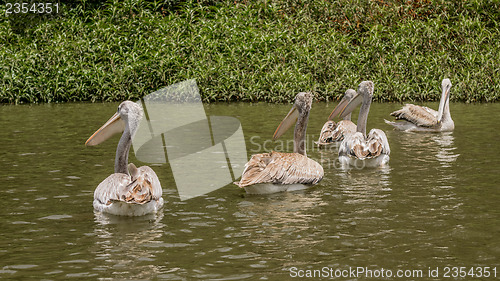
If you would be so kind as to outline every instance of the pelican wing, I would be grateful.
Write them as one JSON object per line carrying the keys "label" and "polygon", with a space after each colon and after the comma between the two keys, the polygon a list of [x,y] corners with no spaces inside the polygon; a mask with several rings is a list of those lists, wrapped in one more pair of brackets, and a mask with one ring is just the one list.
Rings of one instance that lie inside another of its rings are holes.
{"label": "pelican wing", "polygon": [[130,176],[122,173],[115,173],[109,176],[99,184],[94,193],[94,200],[95,200],[104,205],[109,205],[114,202],[120,201],[132,204],[144,204],[154,200],[159,200],[162,195],[162,189],[158,178],[155,173],[150,167],[144,166],[137,168],[132,164],[129,164]]}
{"label": "pelican wing", "polygon": [[422,106],[422,108],[431,114],[435,117],[437,118],[438,114],[438,111],[432,109],[428,107]]}
{"label": "pelican wing", "polygon": [[149,183],[150,187],[149,189],[153,200],[157,200],[162,197],[162,188],[159,180],[156,174],[153,169],[148,166],[142,166],[138,168],[140,175],[140,177],[143,177],[143,182],[148,183]]}
{"label": "pelican wing", "polygon": [[316,144],[321,145],[322,145],[334,142],[333,141],[332,134],[334,130],[336,125],[334,121],[330,121],[330,120],[326,122],[322,128],[320,134],[320,136]]}
{"label": "pelican wing", "polygon": [[103,205],[110,205],[114,201],[119,201],[124,198],[121,196],[126,194],[127,187],[131,182],[131,177],[125,174],[121,173],[114,173],[109,176],[98,185],[94,193],[94,200],[98,202]]}
{"label": "pelican wing", "polygon": [[381,130],[379,129],[372,129],[369,133],[367,137],[366,145],[367,147],[369,157],[367,158],[377,157],[383,154],[389,155],[390,153],[390,149],[386,134]]}
{"label": "pelican wing", "polygon": [[345,138],[341,145],[339,149],[339,155],[348,155],[348,156],[357,158],[362,160],[366,158],[368,155],[367,151],[365,149],[365,139],[362,133],[358,132],[355,133],[350,135]]}
{"label": "pelican wing", "polygon": [[249,162],[245,166],[240,182],[234,183],[241,187],[262,183],[289,184],[294,184],[298,183],[305,184],[316,184],[322,179],[324,172],[322,166],[315,161],[297,153],[281,153],[272,151],[274,152],[253,155]]}
{"label": "pelican wing", "polygon": [[342,120],[337,123],[331,121],[327,121],[322,128],[321,133],[319,139],[315,144],[323,145],[337,141],[342,141],[346,136],[356,132],[356,125],[352,121],[348,120]]}
{"label": "pelican wing", "polygon": [[390,116],[395,116],[399,120],[405,120],[414,124],[418,126],[425,127],[434,127],[437,123],[437,112],[427,107],[424,107],[411,104],[406,104],[402,109],[392,112]]}
{"label": "pelican wing", "polygon": [[332,138],[337,141],[341,141],[348,135],[352,134],[357,131],[356,130],[356,126],[352,121],[348,120],[342,120],[337,123],[337,125],[332,133]]}
{"label": "pelican wing", "polygon": [[339,152],[340,156],[346,155],[357,158],[361,160],[373,158],[377,157],[383,154],[390,155],[390,150],[387,138],[385,134],[382,130],[376,129],[372,129],[369,133],[366,139],[361,132],[357,132],[346,137],[342,143]]}

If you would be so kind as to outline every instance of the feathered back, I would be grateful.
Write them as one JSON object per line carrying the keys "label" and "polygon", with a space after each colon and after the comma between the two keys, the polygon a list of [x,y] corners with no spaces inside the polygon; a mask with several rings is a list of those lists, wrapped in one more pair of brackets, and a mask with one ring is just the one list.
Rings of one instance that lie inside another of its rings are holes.
{"label": "feathered back", "polygon": [[303,155],[295,153],[281,153],[272,151],[274,152],[253,155],[249,162],[245,165],[245,169],[242,174],[242,178],[239,182],[235,182],[239,187],[243,187],[255,184],[264,183],[293,184],[299,183],[304,184],[316,184],[321,180],[324,174],[322,166],[314,160],[310,159]]}
{"label": "feathered back", "polygon": [[390,155],[390,149],[389,144],[385,134],[382,130],[378,129],[372,129],[368,135],[365,139],[362,133],[358,132],[350,135],[343,141],[339,150],[339,155],[346,155],[357,158],[361,160],[379,157],[381,154]]}
{"label": "feathered back", "polygon": [[418,126],[427,127],[432,127],[437,125],[437,112],[427,107],[423,107],[411,104],[406,104],[402,109],[392,112],[391,115],[395,117],[399,120],[405,120],[414,124]]}

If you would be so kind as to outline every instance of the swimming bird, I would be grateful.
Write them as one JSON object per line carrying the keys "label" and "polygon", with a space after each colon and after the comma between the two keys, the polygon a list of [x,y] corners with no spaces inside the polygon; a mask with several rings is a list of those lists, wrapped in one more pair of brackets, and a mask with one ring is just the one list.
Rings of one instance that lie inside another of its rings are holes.
{"label": "swimming bird", "polygon": [[128,156],[132,141],[142,117],[142,108],[136,103],[129,101],[125,101],[120,104],[116,113],[99,129],[85,142],[86,146],[92,146],[100,144],[116,133],[123,132],[117,147],[114,168],[114,173],[109,176],[98,185],[94,193],[94,197],[93,206],[96,211],[117,215],[134,216],[140,216],[158,211],[163,205],[162,190],[159,179],[154,171],[149,166],[142,166],[138,168],[132,163],[128,164]]}
{"label": "swimming bird", "polygon": [[247,193],[254,194],[263,194],[304,189],[319,182],[323,178],[324,172],[322,166],[315,161],[307,157],[306,152],[306,145],[305,141],[307,125],[312,102],[312,94],[301,92],[296,97],[294,105],[278,127],[273,136],[273,140],[277,139],[281,136],[295,123],[294,138],[294,146],[293,153],[272,152],[253,155],[246,165],[239,182],[234,183],[240,187],[244,188]]}
{"label": "swimming bird", "polygon": [[402,109],[392,112],[390,116],[395,116],[397,120],[403,120],[398,122],[393,122],[385,120],[386,123],[392,125],[395,129],[407,131],[436,132],[454,131],[454,123],[451,117],[449,106],[450,89],[452,85],[450,79],[443,79],[441,85],[442,93],[438,111],[436,111],[427,107],[419,106],[411,104],[406,104]]}
{"label": "swimming bird", "polygon": [[319,138],[315,143],[319,146],[326,146],[343,140],[346,135],[354,133],[356,130],[356,126],[351,120],[351,113],[347,114],[342,120],[337,123],[336,124],[333,120],[353,97],[356,95],[356,91],[352,89],[348,89],[345,93],[342,99],[329,116],[328,121],[324,125],[321,130]]}
{"label": "swimming bird", "polygon": [[367,120],[374,90],[374,85],[372,81],[364,81],[359,84],[357,95],[353,97],[351,101],[344,107],[340,114],[341,118],[353,111],[361,102],[361,106],[357,122],[356,132],[345,137],[339,148],[339,159],[342,165],[349,165],[359,167],[372,167],[383,166],[389,161],[390,147],[385,133],[379,129],[371,129],[368,135],[366,133]]}

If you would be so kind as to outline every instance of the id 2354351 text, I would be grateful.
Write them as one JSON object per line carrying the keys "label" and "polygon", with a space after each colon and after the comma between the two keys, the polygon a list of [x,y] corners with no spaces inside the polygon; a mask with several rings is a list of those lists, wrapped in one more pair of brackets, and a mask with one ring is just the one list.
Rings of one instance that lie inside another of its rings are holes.
{"label": "id 2354351 text", "polygon": [[60,7],[59,3],[55,3],[47,2],[35,3],[20,2],[16,3],[6,3],[6,9],[5,11],[6,15],[13,14],[26,14],[30,13],[35,14],[48,14],[59,13]]}

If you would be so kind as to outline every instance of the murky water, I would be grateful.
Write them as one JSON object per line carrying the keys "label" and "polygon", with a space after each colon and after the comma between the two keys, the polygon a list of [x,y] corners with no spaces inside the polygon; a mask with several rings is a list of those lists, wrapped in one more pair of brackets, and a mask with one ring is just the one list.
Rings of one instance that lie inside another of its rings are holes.
{"label": "murky water", "polygon": [[[429,280],[428,269],[440,267],[441,281],[444,266],[487,266],[500,268],[500,169],[497,118],[500,104],[465,105],[450,104],[456,128],[453,133],[433,134],[403,133],[391,130],[382,120],[400,104],[372,104],[368,128],[378,127],[386,131],[392,150],[389,168],[344,171],[336,167],[337,153],[309,149],[309,156],[321,160],[325,168],[325,177],[320,184],[305,191],[264,196],[249,196],[234,185],[228,185],[207,195],[184,201],[180,201],[168,164],[153,166],[164,188],[165,209],[157,216],[134,218],[113,217],[94,214],[92,206],[93,192],[98,183],[113,171],[114,155],[118,136],[96,147],[84,147],[84,141],[116,111],[117,103],[16,106],[1,106],[0,198],[3,204],[0,210],[0,278],[60,280],[92,278],[194,280],[280,280],[290,278],[290,268],[307,269],[366,267],[371,269],[408,270],[423,270],[423,280]],[[241,121],[249,151],[260,152],[274,147],[267,141],[289,109],[290,105],[244,104],[217,104],[205,106],[208,114],[233,116]],[[308,130],[311,142],[317,138],[320,129],[335,104],[315,103],[312,110]],[[350,276],[338,280],[375,280],[371,278]],[[288,132],[283,139],[291,139],[292,134]],[[130,161],[140,164],[131,154]],[[427,104],[436,109],[437,104]]]}

